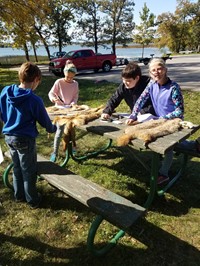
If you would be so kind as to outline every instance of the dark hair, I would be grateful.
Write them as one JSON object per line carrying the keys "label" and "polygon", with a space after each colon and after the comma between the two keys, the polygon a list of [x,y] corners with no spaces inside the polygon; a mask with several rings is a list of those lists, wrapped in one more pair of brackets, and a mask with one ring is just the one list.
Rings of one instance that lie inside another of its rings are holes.
{"label": "dark hair", "polygon": [[123,70],[122,71],[122,75],[121,73],[122,78],[131,78],[135,79],[137,76],[141,77],[142,73],[141,74],[141,69],[137,63],[135,62],[130,62],[130,64],[129,62]]}
{"label": "dark hair", "polygon": [[41,76],[41,71],[38,66],[33,63],[29,62],[25,62],[27,63],[23,63],[20,68],[18,74],[20,82],[32,82],[36,79],[34,78],[38,78],[38,80],[41,80],[42,74]]}

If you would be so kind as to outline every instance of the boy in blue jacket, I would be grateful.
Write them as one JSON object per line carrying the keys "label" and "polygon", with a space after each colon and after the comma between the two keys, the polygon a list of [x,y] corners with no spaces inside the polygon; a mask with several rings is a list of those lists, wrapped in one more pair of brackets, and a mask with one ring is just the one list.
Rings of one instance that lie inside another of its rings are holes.
{"label": "boy in blue jacket", "polygon": [[34,92],[41,80],[41,72],[37,65],[30,62],[26,62],[20,67],[18,75],[19,77],[20,85],[15,84],[4,87],[0,95],[0,107],[1,117],[4,124],[3,127],[2,132],[5,136],[5,140],[9,148],[13,163],[13,177],[14,197],[17,202],[25,201],[29,204],[31,208],[37,208],[41,201],[41,196],[37,191],[36,185],[37,177],[37,163],[36,140],[38,133],[36,122],[38,122],[41,126],[45,128],[48,133],[54,133],[57,127],[53,125],[47,113],[42,99],[34,94]]}

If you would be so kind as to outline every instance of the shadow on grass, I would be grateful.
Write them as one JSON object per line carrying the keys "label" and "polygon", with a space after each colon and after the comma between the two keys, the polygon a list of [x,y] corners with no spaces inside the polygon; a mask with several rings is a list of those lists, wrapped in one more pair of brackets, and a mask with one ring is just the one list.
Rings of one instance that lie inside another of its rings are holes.
{"label": "shadow on grass", "polygon": [[37,239],[29,236],[21,237],[11,236],[0,233],[0,247],[5,243],[23,248],[28,251],[34,251],[35,258],[28,257],[22,261],[15,259],[11,251],[5,250],[0,252],[1,256],[1,260],[0,261],[2,265],[16,266],[21,265],[25,266],[26,265],[46,265],[50,266],[57,265],[89,266],[124,265],[128,266],[137,265],[151,265],[155,266],[166,265],[176,265],[189,266],[187,265],[195,266],[200,265],[200,254],[199,250],[188,243],[170,234],[164,230],[152,224],[145,220],[141,220],[128,235],[131,242],[129,246],[122,245],[120,240],[116,247],[111,250],[107,255],[102,258],[98,258],[91,255],[87,250],[86,244],[80,243],[78,247],[62,248],[56,247],[40,241]]}
{"label": "shadow on grass", "polygon": [[[155,212],[162,213],[171,216],[178,216],[182,215],[187,214],[190,208],[200,208],[199,191],[200,182],[198,169],[199,167],[199,161],[193,161],[189,160],[187,165],[186,170],[183,174],[177,181],[167,192],[164,196],[160,196],[156,195],[151,208]],[[97,159],[102,161],[101,166],[115,171],[119,173],[119,175],[124,175],[128,176],[132,179],[137,180],[136,182],[131,182],[127,183],[127,189],[134,192],[134,196],[129,196],[128,199],[138,204],[143,205],[148,195],[149,182],[150,174],[147,170],[134,159],[125,147],[118,147],[113,151],[107,151],[100,155]],[[151,155],[149,152],[148,156],[145,151],[143,155],[136,151],[141,158],[145,164],[151,165]],[[181,161],[175,158],[170,176],[175,175],[181,164]],[[122,160],[115,164],[110,165],[109,166],[105,160],[114,159],[118,157],[122,157]],[[97,163],[89,161],[87,163],[96,166],[100,165]],[[143,184],[141,187],[138,183],[138,181]]]}

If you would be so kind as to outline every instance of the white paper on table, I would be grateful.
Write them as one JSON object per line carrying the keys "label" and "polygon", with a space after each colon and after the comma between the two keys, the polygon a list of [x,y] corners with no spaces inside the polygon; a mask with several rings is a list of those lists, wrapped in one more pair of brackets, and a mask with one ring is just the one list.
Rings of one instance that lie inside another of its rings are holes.
{"label": "white paper on table", "polygon": [[60,109],[71,108],[71,105],[55,105],[55,107]]}
{"label": "white paper on table", "polygon": [[113,120],[112,123],[117,124],[123,124],[123,122],[119,120]]}
{"label": "white paper on table", "polygon": [[143,122],[148,121],[152,119],[154,119],[154,120],[159,118],[149,113],[145,113],[147,114],[139,114],[137,117],[137,121],[139,122]]}
{"label": "white paper on table", "polygon": [[0,145],[0,165],[4,160],[3,153]]}

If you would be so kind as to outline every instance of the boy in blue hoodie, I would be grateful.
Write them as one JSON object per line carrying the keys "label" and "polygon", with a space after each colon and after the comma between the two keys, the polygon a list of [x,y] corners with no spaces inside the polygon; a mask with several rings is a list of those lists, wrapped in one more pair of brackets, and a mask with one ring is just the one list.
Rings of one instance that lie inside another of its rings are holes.
{"label": "boy in blue hoodie", "polygon": [[13,163],[13,177],[14,197],[17,202],[25,201],[29,204],[31,208],[37,208],[41,201],[41,196],[37,191],[36,185],[37,177],[37,163],[36,140],[38,133],[36,122],[38,122],[41,126],[45,128],[48,133],[54,133],[57,127],[53,125],[47,113],[42,99],[34,94],[34,92],[41,80],[41,72],[37,65],[30,62],[26,62],[20,67],[18,75],[19,77],[20,85],[15,84],[4,87],[0,95],[0,111],[2,120],[4,124],[3,127],[2,132],[5,136],[5,140],[9,148]]}

